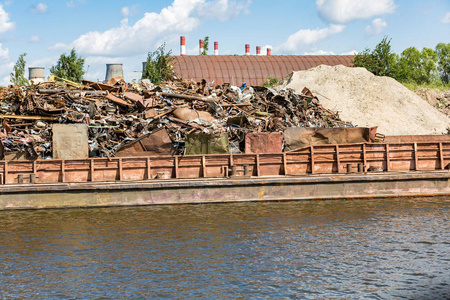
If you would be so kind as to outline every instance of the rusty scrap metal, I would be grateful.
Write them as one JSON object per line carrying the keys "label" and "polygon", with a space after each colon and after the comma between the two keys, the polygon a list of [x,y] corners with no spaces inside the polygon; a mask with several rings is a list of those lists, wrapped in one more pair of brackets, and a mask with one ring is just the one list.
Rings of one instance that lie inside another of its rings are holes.
{"label": "rusty scrap metal", "polygon": [[307,88],[300,93],[291,90],[279,91],[263,87],[238,87],[227,84],[211,86],[204,80],[198,83],[187,80],[165,82],[160,85],[155,85],[145,80],[139,83],[128,84],[121,80],[114,80],[104,83],[83,80],[81,85],[76,87],[60,82],[49,82],[23,87],[0,88],[0,119],[6,120],[0,126],[0,133],[5,153],[26,152],[32,157],[52,158],[52,123],[83,123],[88,124],[90,157],[114,157],[117,150],[144,137],[151,138],[150,133],[163,128],[172,141],[173,154],[185,154],[186,136],[195,134],[218,135],[227,135],[232,153],[245,153],[245,135],[251,133],[282,133],[289,127],[330,128],[353,126],[340,119],[338,114],[323,107]]}

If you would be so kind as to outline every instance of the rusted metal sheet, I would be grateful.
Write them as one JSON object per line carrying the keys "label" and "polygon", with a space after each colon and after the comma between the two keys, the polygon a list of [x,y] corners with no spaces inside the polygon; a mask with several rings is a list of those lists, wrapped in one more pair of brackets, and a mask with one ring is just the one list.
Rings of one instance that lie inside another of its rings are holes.
{"label": "rusted metal sheet", "polygon": [[285,151],[291,151],[300,148],[312,145],[327,144],[338,144],[359,143],[374,142],[376,133],[377,127],[365,128],[367,127],[341,128],[317,128],[295,127],[288,127],[285,132]]}
{"label": "rusted metal sheet", "polygon": [[188,134],[185,141],[186,146],[185,153],[187,155],[210,154],[222,154],[230,152],[229,148],[229,144],[228,137],[226,133],[222,133],[220,134]]}
{"label": "rusted metal sheet", "polygon": [[427,142],[450,142],[450,135],[448,134],[446,135],[414,135],[392,136],[385,136],[384,142],[387,143],[411,143],[418,142],[422,143]]}
{"label": "rusted metal sheet", "polygon": [[154,99],[150,98],[149,99],[145,99],[139,100],[137,101],[137,105],[140,109],[144,109],[151,108],[155,106],[155,102]]}
{"label": "rusted metal sheet", "polygon": [[256,154],[263,153],[281,153],[283,144],[283,134],[279,132],[272,132],[270,133],[247,133],[245,136],[245,153],[252,153]]}
{"label": "rusted metal sheet", "polygon": [[313,55],[271,56],[245,56],[217,55],[213,56],[174,56],[174,69],[180,78],[198,81],[205,79],[209,82],[214,81],[215,84],[220,84],[227,83],[240,86],[244,81],[247,85],[256,86],[260,86],[269,76],[281,79],[288,75],[293,71],[306,70],[322,64],[333,66],[337,65],[352,66],[354,55],[331,55],[317,56]]}
{"label": "rusted metal sheet", "polygon": [[302,148],[294,152],[266,154],[217,154],[174,156],[159,156],[107,158],[58,160],[12,161],[0,161],[0,178],[3,184],[17,184],[20,174],[25,183],[30,183],[31,178],[35,175],[35,183],[81,182],[147,180],[159,178],[203,178],[228,177],[298,175],[317,174],[378,172],[393,172],[404,171],[413,175],[415,171],[425,171],[448,170],[450,166],[450,142],[440,143],[373,143],[324,145],[314,145]]}
{"label": "rusted metal sheet", "polygon": [[120,157],[133,156],[143,156],[166,155],[170,155],[174,153],[173,143],[170,138],[165,129],[159,129],[148,134],[144,135],[137,139],[123,146],[116,150],[116,156]]}
{"label": "rusted metal sheet", "polygon": [[86,80],[82,79],[82,84],[90,87],[96,90],[107,91],[112,91],[110,92],[118,91],[119,89],[119,87],[108,84],[106,84],[98,82]]}
{"label": "rusted metal sheet", "polygon": [[137,102],[143,99],[143,96],[140,95],[136,93],[132,92],[125,92],[124,95],[124,97],[128,100],[135,102]]}

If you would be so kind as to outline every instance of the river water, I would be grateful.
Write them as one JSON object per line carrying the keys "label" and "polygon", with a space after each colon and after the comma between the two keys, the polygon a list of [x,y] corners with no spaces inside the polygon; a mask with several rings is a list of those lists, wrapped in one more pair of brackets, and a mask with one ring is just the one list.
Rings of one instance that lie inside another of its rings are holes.
{"label": "river water", "polygon": [[0,211],[0,299],[147,299],[151,298],[178,299],[450,299],[450,198],[414,198],[402,199],[224,204],[26,211]]}

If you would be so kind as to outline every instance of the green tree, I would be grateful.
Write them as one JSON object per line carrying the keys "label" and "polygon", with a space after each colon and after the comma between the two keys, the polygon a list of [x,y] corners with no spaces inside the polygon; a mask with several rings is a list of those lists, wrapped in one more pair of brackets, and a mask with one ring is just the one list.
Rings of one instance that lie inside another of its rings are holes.
{"label": "green tree", "polygon": [[443,84],[447,84],[450,83],[450,43],[444,44],[446,43],[439,43],[436,47],[436,51],[438,58],[438,70],[440,78]]}
{"label": "green tree", "polygon": [[397,70],[397,62],[398,58],[396,54],[391,51],[390,41],[392,40],[385,36],[379,44],[372,50],[366,48],[362,53],[358,53],[355,57],[353,62],[355,67],[363,67],[374,74],[378,76],[386,76],[395,77]]}
{"label": "green tree", "polygon": [[355,67],[363,67],[367,69],[369,71],[375,74],[379,68],[379,62],[376,56],[372,54],[372,53],[371,49],[367,48],[365,48],[362,52],[357,54],[354,58],[353,63]]}
{"label": "green tree", "polygon": [[435,85],[448,84],[450,79],[450,44],[441,43],[436,46],[436,50],[424,47],[421,51],[414,47],[410,47],[404,50],[399,56],[391,51],[390,40],[385,36],[382,41],[371,51],[368,47],[362,52],[356,55],[353,62],[355,67],[364,67],[375,75],[382,76],[390,76],[401,82],[405,83],[422,85],[423,84]]}
{"label": "green tree", "polygon": [[11,72],[10,75],[10,80],[13,85],[19,86],[28,85],[29,83],[25,76],[25,70],[26,62],[24,58],[27,54],[28,53],[22,53],[24,54],[20,54],[15,65],[14,65],[12,74]]}
{"label": "green tree", "polygon": [[416,81],[419,84],[427,83],[428,84],[438,83],[439,79],[438,71],[437,67],[438,55],[433,49],[424,47],[421,53],[421,59],[419,77]]}
{"label": "green tree", "polygon": [[165,43],[163,43],[157,50],[153,52],[149,52],[148,55],[145,69],[142,75],[142,79],[150,79],[154,84],[159,84],[164,81],[172,80],[174,76],[174,72],[172,67],[170,63],[175,59],[169,56],[172,54],[170,49],[166,54],[165,49]]}
{"label": "green tree", "polygon": [[207,53],[209,49],[209,36],[206,36],[204,39],[204,49],[200,55],[207,55]]}
{"label": "green tree", "polygon": [[382,76],[386,76],[395,77],[397,70],[397,55],[391,51],[390,43],[391,39],[389,39],[385,36],[379,44],[374,48],[373,54],[378,60],[378,66],[377,75]]}
{"label": "green tree", "polygon": [[81,82],[82,78],[85,73],[84,69],[85,59],[80,57],[76,54],[75,49],[72,49],[69,55],[63,54],[60,57],[56,65],[51,67],[50,72],[51,74],[56,76],[62,78],[76,82]]}
{"label": "green tree", "polygon": [[409,47],[402,52],[398,62],[398,70],[397,74],[396,79],[402,82],[411,83],[415,82],[419,77],[419,71],[421,63],[421,53],[417,48],[413,47]]}

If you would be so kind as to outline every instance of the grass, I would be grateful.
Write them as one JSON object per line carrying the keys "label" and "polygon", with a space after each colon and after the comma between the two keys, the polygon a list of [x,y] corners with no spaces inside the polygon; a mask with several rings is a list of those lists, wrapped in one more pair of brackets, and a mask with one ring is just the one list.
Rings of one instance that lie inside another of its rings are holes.
{"label": "grass", "polygon": [[446,84],[448,85],[436,84],[420,84],[420,85],[416,83],[401,83],[410,90],[414,91],[420,88],[433,89],[439,89],[440,91],[449,90],[450,90],[450,83]]}

